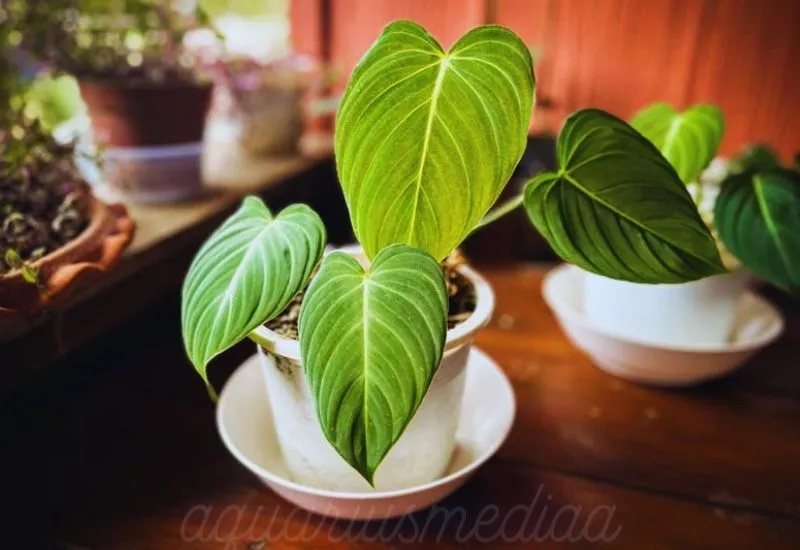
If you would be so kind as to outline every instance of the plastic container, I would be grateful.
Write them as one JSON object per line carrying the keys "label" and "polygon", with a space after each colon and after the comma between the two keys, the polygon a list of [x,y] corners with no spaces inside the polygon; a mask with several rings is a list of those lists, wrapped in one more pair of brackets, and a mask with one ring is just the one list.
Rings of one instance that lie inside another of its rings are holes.
{"label": "plastic container", "polygon": [[185,144],[147,147],[115,148],[105,149],[102,153],[102,167],[105,174],[104,183],[98,191],[106,200],[122,200],[135,203],[158,203],[185,200],[196,196],[203,192],[200,161],[203,147],[202,142]]}

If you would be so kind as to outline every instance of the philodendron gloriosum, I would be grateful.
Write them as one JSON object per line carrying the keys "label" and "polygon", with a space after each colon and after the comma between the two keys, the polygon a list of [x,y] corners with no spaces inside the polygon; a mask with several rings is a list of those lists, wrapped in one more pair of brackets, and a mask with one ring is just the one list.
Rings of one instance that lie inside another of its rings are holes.
{"label": "philodendron gloriosum", "polygon": [[[685,282],[724,271],[716,246],[673,164],[687,155],[666,155],[627,123],[599,110],[581,110],[568,118],[558,139],[558,170],[539,175],[528,183],[524,195],[491,211],[525,148],[536,83],[528,48],[513,32],[498,26],[479,27],[467,33],[447,52],[418,24],[402,21],[387,26],[354,70],[336,119],[335,160],[354,230],[370,264],[366,268],[341,251],[323,255],[326,238],[322,221],[307,205],[293,205],[274,216],[258,198],[251,197],[209,238],[191,265],[183,288],[182,329],[188,356],[204,379],[209,361],[279,314],[299,291],[306,289],[298,324],[301,355],[322,430],[334,449],[370,483],[383,458],[402,433],[423,399],[441,359],[446,335],[447,298],[440,262],[473,231],[523,203],[533,222],[565,260],[610,277],[649,283]],[[696,136],[690,132],[676,132],[674,148]]]}

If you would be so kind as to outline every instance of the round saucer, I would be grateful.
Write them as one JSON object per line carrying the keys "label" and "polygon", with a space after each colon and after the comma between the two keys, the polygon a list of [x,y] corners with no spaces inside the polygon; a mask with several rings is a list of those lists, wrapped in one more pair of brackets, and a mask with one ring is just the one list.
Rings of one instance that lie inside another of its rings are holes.
{"label": "round saucer", "polygon": [[738,305],[733,335],[729,342],[717,345],[683,346],[647,342],[612,332],[594,324],[585,316],[582,305],[584,272],[575,266],[565,264],[550,271],[545,277],[543,284],[543,296],[569,340],[579,349],[589,355],[598,367],[612,374],[635,382],[663,386],[687,386],[722,376],[741,366],[757,352],[778,338],[784,330],[784,321],[779,311],[767,301],[752,292],[745,292]]}
{"label": "round saucer", "polygon": [[287,500],[302,508],[329,517],[358,520],[381,519],[399,516],[426,508],[443,499],[465,483],[478,467],[495,454],[508,435],[515,415],[515,398],[510,382],[500,367],[483,352],[473,347],[468,361],[463,402],[457,432],[457,445],[451,464],[443,477],[428,484],[401,490],[363,493],[339,492],[319,489],[292,481],[284,465],[274,429],[270,407],[264,390],[262,373],[255,355],[242,364],[232,376],[221,393],[217,410],[217,425],[224,444],[236,459],[257,476],[270,488]]}

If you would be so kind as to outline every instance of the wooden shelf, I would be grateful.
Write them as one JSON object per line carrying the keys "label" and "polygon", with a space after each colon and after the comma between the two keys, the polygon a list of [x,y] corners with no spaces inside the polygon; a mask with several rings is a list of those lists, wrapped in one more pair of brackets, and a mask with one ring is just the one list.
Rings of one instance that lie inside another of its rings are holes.
{"label": "wooden shelf", "polygon": [[233,152],[217,149],[203,158],[207,194],[198,200],[183,203],[152,205],[129,205],[129,210],[137,225],[135,238],[118,265],[112,270],[91,281],[90,285],[76,290],[58,311],[44,312],[34,319],[16,320],[0,319],[0,390],[7,389],[29,375],[87,343],[148,305],[179,285],[194,253],[202,241],[238,205],[243,195],[256,194],[267,197],[272,208],[277,209],[297,199],[304,200],[335,188],[336,179],[332,168],[330,140],[315,143],[313,155],[271,160],[246,161],[241,155],[225,157]]}

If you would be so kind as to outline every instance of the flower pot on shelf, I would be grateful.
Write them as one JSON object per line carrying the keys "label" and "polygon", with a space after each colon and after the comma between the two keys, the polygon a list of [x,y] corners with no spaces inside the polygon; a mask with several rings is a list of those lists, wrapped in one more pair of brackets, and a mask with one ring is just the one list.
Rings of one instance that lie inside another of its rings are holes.
{"label": "flower pot on shelf", "polygon": [[97,191],[108,200],[147,204],[179,201],[190,199],[199,195],[204,191],[201,169],[201,159],[203,144],[200,142],[183,144],[149,147],[109,148],[102,151],[102,166],[105,178]]}
{"label": "flower pot on shelf", "polygon": [[339,100],[325,96],[325,76],[319,62],[308,56],[293,54],[262,62],[247,58],[219,61],[213,65],[212,71],[217,75],[218,83],[214,96],[211,119],[212,126],[232,127],[232,131],[244,152],[255,157],[278,157],[298,154],[301,149],[301,137],[327,126],[324,121],[335,112]]}
{"label": "flower pot on shelf", "polygon": [[618,335],[650,343],[684,346],[722,344],[729,341],[734,324],[737,305],[744,294],[748,277],[744,270],[740,269],[731,273],[682,284],[640,284],[616,280],[587,272],[585,276],[583,301],[587,319],[595,325]]}
{"label": "flower pot on shelf", "polygon": [[0,316],[19,316],[33,313],[45,307],[55,307],[70,294],[93,276],[110,268],[116,263],[133,238],[135,223],[129,216],[125,207],[120,204],[107,204],[89,194],[89,224],[76,238],[40,259],[30,263],[28,267],[38,275],[35,284],[26,279],[21,269],[16,269],[0,276]]}
{"label": "flower pot on shelf", "polygon": [[87,105],[97,142],[110,147],[145,147],[194,143],[202,141],[206,114],[210,105],[212,88],[210,84],[177,82],[166,84],[153,84],[123,79],[117,80],[102,80],[80,79],[79,84],[82,97]]}
{"label": "flower pot on shelf", "polygon": [[[494,306],[494,295],[488,283],[470,268],[463,266],[458,270],[474,287],[477,307],[469,318],[448,331],[443,359],[419,408],[403,434],[387,455],[376,472],[374,490],[381,491],[399,490],[422,485],[437,479],[444,474],[452,458],[463,393],[466,366],[473,339],[479,330],[489,322]],[[299,342],[282,336],[262,326],[256,329],[258,340],[268,343],[268,349],[259,348],[260,361],[281,452],[292,479],[296,482],[316,488],[348,492],[367,492],[373,489],[336,451],[325,438],[316,414],[308,380],[301,365]]]}

